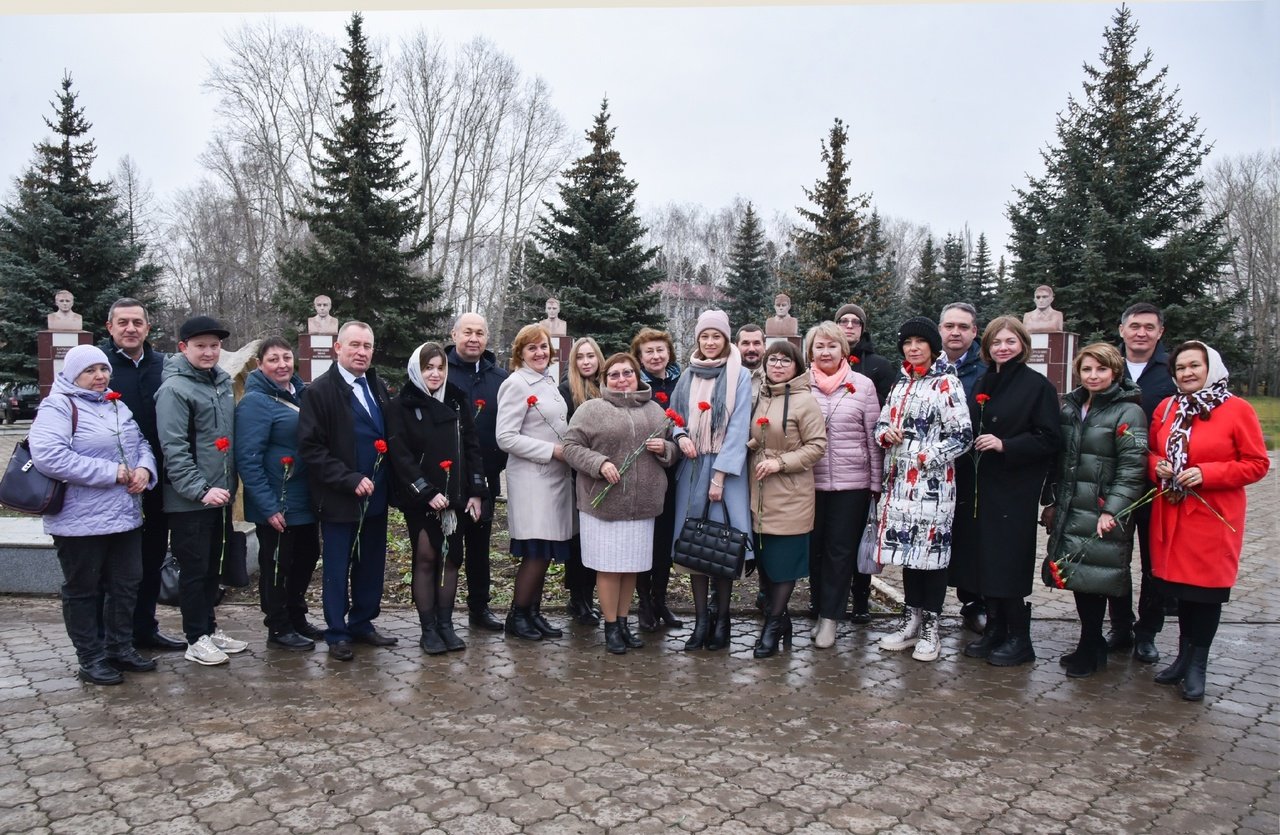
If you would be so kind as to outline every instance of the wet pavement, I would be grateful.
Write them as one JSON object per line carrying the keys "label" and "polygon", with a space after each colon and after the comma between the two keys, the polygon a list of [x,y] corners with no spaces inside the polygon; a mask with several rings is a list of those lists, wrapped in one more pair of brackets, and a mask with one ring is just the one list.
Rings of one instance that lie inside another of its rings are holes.
{"label": "wet pavement", "polygon": [[[890,621],[843,627],[834,650],[813,649],[802,617],[793,649],[759,662],[750,656],[759,621],[736,617],[731,652],[681,653],[684,630],[651,639],[649,646],[620,657],[606,655],[599,631],[575,626],[564,639],[535,645],[459,629],[470,645],[466,652],[427,658],[416,647],[416,617],[407,610],[388,611],[378,623],[402,642],[392,650],[357,646],[354,663],[331,662],[323,651],[299,654],[266,648],[258,613],[246,606],[219,609],[226,631],[253,642],[227,666],[207,669],[167,654],[156,673],[129,675],[123,687],[80,685],[56,601],[0,598],[0,832],[514,833],[633,832],[1279,832],[1280,828],[1280,591],[1274,557],[1280,494],[1275,471],[1252,490],[1244,572],[1213,649],[1206,701],[1197,705],[1150,681],[1156,668],[1122,656],[1090,679],[1067,680],[1055,659],[1076,642],[1074,615],[1068,594],[1039,589],[1033,634],[1039,660],[1022,668],[997,668],[960,655],[967,635],[954,617],[944,620],[943,659],[929,665],[875,649]],[[1174,623],[1157,640],[1166,655],[1177,643]],[[176,612],[164,610],[165,627],[176,632]]]}

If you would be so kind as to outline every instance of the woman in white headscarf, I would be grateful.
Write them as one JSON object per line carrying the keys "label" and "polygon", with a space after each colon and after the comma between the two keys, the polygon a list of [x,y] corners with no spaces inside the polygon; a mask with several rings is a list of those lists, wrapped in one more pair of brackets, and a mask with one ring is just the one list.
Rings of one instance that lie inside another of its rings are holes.
{"label": "woman in white headscarf", "polygon": [[474,427],[474,407],[462,391],[448,382],[448,358],[442,346],[428,341],[416,349],[408,361],[409,382],[391,403],[386,416],[389,439],[389,455],[396,484],[396,494],[408,528],[413,554],[412,594],[422,627],[421,648],[429,655],[464,649],[466,644],[453,631],[452,616],[463,553],[460,513],[478,519],[482,501],[488,497],[479,442]]}
{"label": "woman in white headscarf", "polygon": [[1251,405],[1227,390],[1228,373],[1218,352],[1200,341],[1187,341],[1170,351],[1168,361],[1179,391],[1155,407],[1149,433],[1149,473],[1162,489],[1155,499],[1150,529],[1153,575],[1162,582],[1166,595],[1177,599],[1180,634],[1179,654],[1173,664],[1155,676],[1160,684],[1179,684],[1185,700],[1203,700],[1209,649],[1238,571],[1246,513],[1246,486],[1263,479],[1270,465],[1259,421]]}

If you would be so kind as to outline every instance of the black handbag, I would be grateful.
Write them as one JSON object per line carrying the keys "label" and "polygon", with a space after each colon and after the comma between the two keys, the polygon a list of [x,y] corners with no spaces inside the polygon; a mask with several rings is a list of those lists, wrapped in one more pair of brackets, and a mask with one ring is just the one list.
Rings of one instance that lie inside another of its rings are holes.
{"label": "black handbag", "polygon": [[[66,490],[66,482],[50,478],[38,470],[31,458],[29,439],[25,437],[16,444],[4,473],[0,480],[0,505],[14,511],[37,515],[52,515],[60,512],[64,502]],[[78,412],[75,401],[71,398],[71,432],[73,437],[77,428]]]}
{"label": "black handbag", "polygon": [[158,598],[158,603],[169,606],[178,606],[180,602],[180,568],[175,556],[170,551],[165,557],[161,565],[160,574],[161,583]]}
{"label": "black handbag", "polygon": [[711,507],[709,503],[702,517],[687,517],[675,543],[673,558],[676,564],[693,571],[717,578],[732,579],[740,577],[745,561],[746,551],[751,548],[748,534],[729,526],[727,508],[720,503],[725,512],[725,522],[719,522],[709,518]]}

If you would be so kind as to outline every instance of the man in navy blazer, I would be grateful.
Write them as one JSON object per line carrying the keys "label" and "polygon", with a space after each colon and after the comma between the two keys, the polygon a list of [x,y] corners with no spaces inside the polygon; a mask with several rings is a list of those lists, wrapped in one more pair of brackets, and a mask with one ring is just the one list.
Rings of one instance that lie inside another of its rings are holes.
{"label": "man in navy blazer", "polygon": [[312,384],[299,412],[299,456],[307,463],[312,499],[320,519],[323,543],[323,606],[326,623],[325,638],[330,656],[341,662],[353,659],[352,641],[377,646],[393,646],[398,639],[378,633],[372,622],[380,612],[385,567],[388,507],[391,503],[389,469],[385,454],[385,411],[390,398],[387,389],[371,368],[375,340],[371,326],[354,320],[340,327],[334,346],[336,363]]}

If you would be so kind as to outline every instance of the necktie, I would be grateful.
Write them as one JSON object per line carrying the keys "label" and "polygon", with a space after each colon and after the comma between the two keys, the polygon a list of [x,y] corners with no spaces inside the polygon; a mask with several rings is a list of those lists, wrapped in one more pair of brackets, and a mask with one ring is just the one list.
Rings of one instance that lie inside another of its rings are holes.
{"label": "necktie", "polygon": [[368,385],[366,378],[362,376],[355,379],[356,385],[360,387],[365,406],[370,415],[379,426],[381,425],[381,416],[380,409]]}

